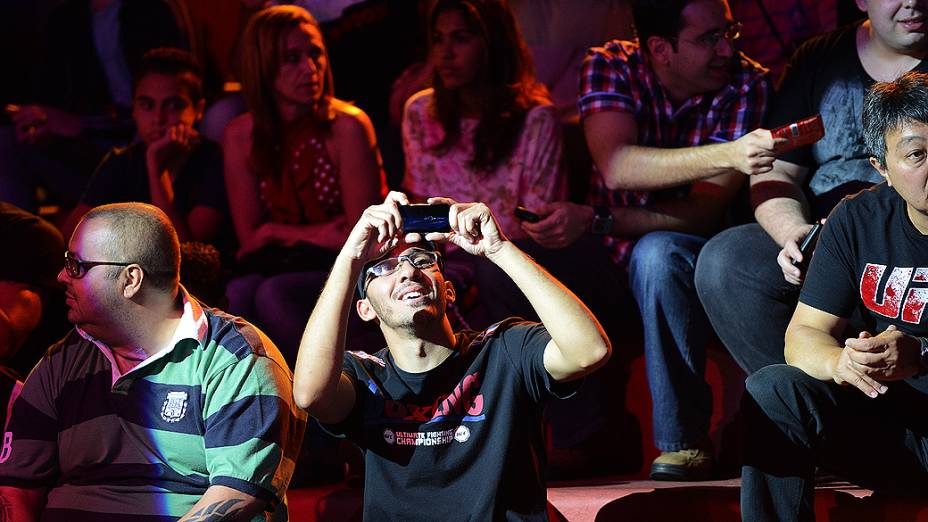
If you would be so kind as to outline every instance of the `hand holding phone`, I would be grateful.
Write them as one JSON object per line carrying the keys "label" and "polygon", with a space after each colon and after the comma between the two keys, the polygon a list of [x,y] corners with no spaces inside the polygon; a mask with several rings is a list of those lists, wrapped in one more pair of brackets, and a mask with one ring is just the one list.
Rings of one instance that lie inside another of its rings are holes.
{"label": "hand holding phone", "polygon": [[775,153],[779,155],[799,147],[817,142],[824,136],[825,132],[823,122],[821,115],[818,114],[794,123],[782,126],[771,130],[771,134],[774,139],[786,139],[787,141],[775,147]]}
{"label": "hand holding phone", "polygon": [[537,214],[529,210],[522,206],[517,206],[514,210],[514,215],[517,219],[531,223],[535,223],[539,222],[542,218]]}
{"label": "hand holding phone", "polygon": [[401,205],[398,207],[403,220],[403,231],[406,233],[422,233],[437,232],[446,233],[451,231],[449,220],[450,205],[446,204],[411,204],[409,205]]}
{"label": "hand holding phone", "polygon": [[800,262],[793,260],[792,264],[803,269],[804,270],[808,266],[818,238],[823,226],[822,221],[817,221],[812,227],[799,245],[799,249],[802,256],[802,261]]}

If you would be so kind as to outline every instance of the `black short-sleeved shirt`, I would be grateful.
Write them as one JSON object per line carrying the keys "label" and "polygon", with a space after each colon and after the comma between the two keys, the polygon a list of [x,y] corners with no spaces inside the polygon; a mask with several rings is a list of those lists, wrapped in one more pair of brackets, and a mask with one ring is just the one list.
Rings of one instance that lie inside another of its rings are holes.
{"label": "black short-sleeved shirt", "polygon": [[[779,158],[814,170],[808,181],[809,188],[815,196],[820,196],[849,182],[879,183],[882,179],[869,163],[869,155],[863,139],[861,117],[865,91],[876,81],[864,71],[856,49],[856,31],[860,24],[853,24],[810,40],[798,49],[787,66],[777,92],[773,97],[766,124],[766,128],[773,128],[821,113],[824,122],[825,136],[815,144],[782,154]],[[928,72],[928,62],[922,61],[915,67],[915,71]]]}
{"label": "black short-sleeved shirt", "polygon": [[[100,163],[88,184],[81,201],[91,206],[128,201],[152,202],[151,194],[149,189],[146,162],[146,145],[140,141],[126,147],[113,149]],[[191,154],[174,183],[175,200],[178,209],[185,214],[197,206],[207,206],[226,213],[227,203],[223,171],[222,149],[217,144],[204,139]]]}
{"label": "black short-sleeved shirt", "polygon": [[928,238],[916,229],[907,215],[905,201],[889,186],[881,184],[847,199],[836,207],[826,224],[814,253],[808,274],[801,290],[800,301],[815,308],[840,317],[849,318],[856,307],[861,307],[869,331],[875,334],[894,324],[903,333],[921,336],[928,335]]}
{"label": "black short-sleeved shirt", "polygon": [[542,475],[545,458],[541,419],[543,403],[550,397],[567,397],[578,384],[558,385],[544,369],[543,355],[550,336],[541,324],[507,320],[481,332],[464,332],[456,335],[456,350],[435,369],[415,375],[397,368],[387,348],[372,355],[360,352],[347,352],[342,370],[355,382],[356,405],[346,421],[327,429],[346,436],[366,450],[366,474],[364,504],[364,520],[546,520],[546,495]]}

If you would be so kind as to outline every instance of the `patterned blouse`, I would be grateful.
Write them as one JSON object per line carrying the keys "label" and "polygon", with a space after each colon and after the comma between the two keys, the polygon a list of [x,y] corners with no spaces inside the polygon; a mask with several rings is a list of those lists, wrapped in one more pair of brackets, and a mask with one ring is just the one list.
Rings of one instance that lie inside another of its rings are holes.
{"label": "patterned blouse", "polygon": [[403,186],[409,192],[423,197],[444,196],[460,201],[476,201],[486,203],[492,210],[503,232],[512,239],[526,237],[513,213],[516,206],[521,205],[533,210],[543,203],[566,199],[566,178],[561,167],[561,136],[555,109],[551,104],[536,106],[527,113],[523,129],[512,154],[491,173],[476,172],[468,165],[473,157],[473,138],[478,119],[465,117],[461,122],[461,139],[442,153],[432,148],[444,138],[443,129],[430,109],[434,90],[428,89],[415,94],[407,103],[402,124],[403,142],[406,159],[406,170]]}
{"label": "patterned blouse", "polygon": [[343,213],[339,170],[328,155],[323,132],[307,120],[289,133],[284,143],[282,169],[278,176],[260,176],[260,195],[269,221],[290,224],[305,224],[324,223]]}

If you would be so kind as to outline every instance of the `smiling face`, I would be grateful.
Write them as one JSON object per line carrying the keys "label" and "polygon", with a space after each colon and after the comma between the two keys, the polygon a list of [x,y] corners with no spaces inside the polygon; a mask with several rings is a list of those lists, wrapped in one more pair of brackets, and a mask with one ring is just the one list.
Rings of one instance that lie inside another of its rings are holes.
{"label": "smiling face", "polygon": [[[358,314],[365,320],[379,319],[382,326],[395,330],[413,329],[416,325],[444,319],[447,303],[454,301],[454,292],[450,282],[446,281],[437,263],[427,268],[416,268],[409,260],[403,259],[394,272],[372,279],[367,283],[366,298],[358,301]],[[402,244],[389,253],[389,257],[411,254],[422,247],[417,245]]]}
{"label": "smiling face", "polygon": [[274,82],[274,88],[278,105],[315,105],[322,98],[328,64],[322,36],[318,29],[311,24],[304,23],[286,32],[281,52],[279,70]]}
{"label": "smiling face", "polygon": [[875,158],[871,158],[871,163],[906,202],[910,219],[922,233],[928,233],[928,125],[918,121],[907,121],[896,128],[886,132],[885,138],[886,144],[885,168],[881,166]]}
{"label": "smiling face", "polygon": [[133,117],[142,140],[149,145],[162,137],[167,128],[181,123],[191,128],[202,116],[204,102],[194,103],[177,75],[154,73],[148,73],[137,82],[133,102]]}
{"label": "smiling face", "polygon": [[[122,301],[114,275],[124,268],[111,266],[96,266],[89,269],[79,278],[71,278],[63,268],[58,275],[58,281],[64,285],[68,312],[68,320],[86,331],[95,338],[105,340],[113,324],[119,320]],[[69,250],[74,256],[83,261],[121,261],[113,258],[106,245],[112,244],[112,238],[107,228],[105,219],[81,220],[69,243]]]}
{"label": "smiling face", "polygon": [[432,31],[432,57],[438,76],[445,87],[451,89],[473,86],[478,80],[486,60],[486,44],[482,36],[472,28],[460,9],[450,9],[438,15]]}
{"label": "smiling face", "polygon": [[736,51],[731,41],[723,36],[734,23],[728,4],[723,0],[694,0],[685,7],[681,14],[683,26],[675,40],[676,52],[667,52],[668,74],[672,76],[670,82],[681,87],[687,97],[717,91],[730,81],[730,66]]}
{"label": "smiling face", "polygon": [[858,7],[866,11],[872,28],[877,37],[888,47],[900,52],[923,49],[926,44],[925,0],[857,0]]}

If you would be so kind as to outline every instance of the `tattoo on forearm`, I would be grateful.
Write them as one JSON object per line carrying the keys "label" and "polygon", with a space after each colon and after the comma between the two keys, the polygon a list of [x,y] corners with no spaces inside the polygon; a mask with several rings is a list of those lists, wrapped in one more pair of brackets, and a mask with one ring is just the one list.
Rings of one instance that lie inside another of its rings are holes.
{"label": "tattoo on forearm", "polygon": [[234,519],[241,512],[245,505],[237,506],[237,504],[244,504],[244,501],[240,499],[232,499],[223,501],[216,502],[200,509],[183,520],[185,522],[210,522]]}

